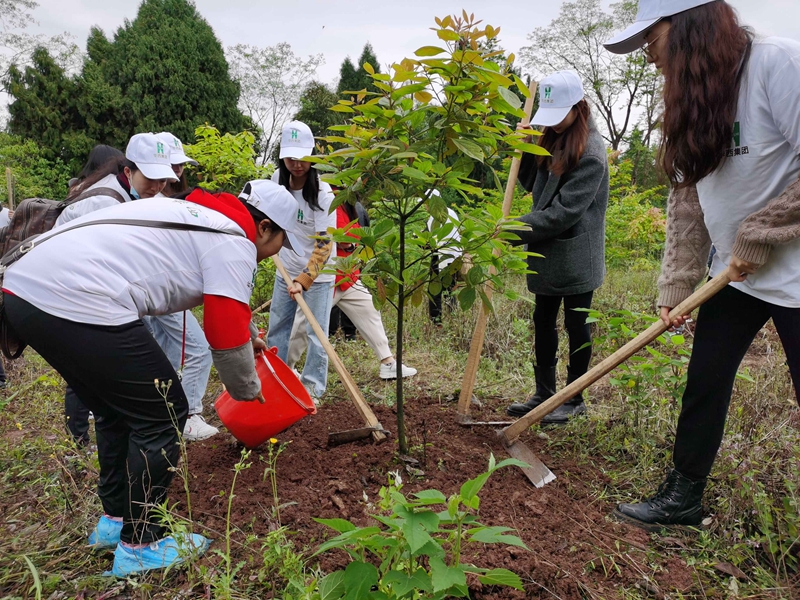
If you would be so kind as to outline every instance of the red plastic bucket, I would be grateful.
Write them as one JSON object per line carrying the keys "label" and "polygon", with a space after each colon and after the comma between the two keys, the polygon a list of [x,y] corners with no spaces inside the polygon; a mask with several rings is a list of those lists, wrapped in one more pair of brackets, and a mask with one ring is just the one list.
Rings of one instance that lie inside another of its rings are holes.
{"label": "red plastic bucket", "polygon": [[277,355],[277,348],[272,347],[269,351],[261,353],[256,359],[256,371],[262,385],[262,393],[265,399],[264,405],[257,401],[244,402],[235,400],[225,390],[215,402],[215,408],[222,422],[233,436],[250,449],[258,446],[306,416],[316,414],[316,408],[306,389],[294,373]]}

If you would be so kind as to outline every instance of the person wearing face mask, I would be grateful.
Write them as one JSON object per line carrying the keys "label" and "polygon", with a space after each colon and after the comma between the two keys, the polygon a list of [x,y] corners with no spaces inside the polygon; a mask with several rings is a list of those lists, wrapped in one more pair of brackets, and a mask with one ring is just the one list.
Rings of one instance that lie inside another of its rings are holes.
{"label": "person wearing face mask", "polygon": [[141,133],[135,135],[130,139],[124,156],[108,162],[71,189],[68,197],[74,197],[88,191],[101,188],[109,190],[113,193],[94,196],[72,204],[63,211],[56,222],[56,227],[97,210],[125,202],[142,198],[151,198],[162,192],[167,182],[179,180],[172,169],[169,146],[151,133]]}
{"label": "person wearing face mask", "polygon": [[19,339],[36,351],[72,386],[97,417],[96,427],[100,470],[98,493],[104,512],[88,539],[90,547],[115,551],[112,575],[123,577],[154,569],[167,568],[205,550],[211,541],[198,534],[177,533],[169,535],[153,508],[163,503],[180,457],[179,436],[188,415],[188,402],[175,370],[142,321],[143,316],[175,313],[203,305],[205,329],[220,379],[235,400],[265,402],[255,367],[249,303],[258,263],[284,247],[291,250],[299,246],[295,235],[297,204],[291,194],[269,182],[262,182],[244,202],[229,194],[212,194],[196,188],[175,199],[154,198],[122,203],[88,214],[41,235],[33,246],[5,271],[2,291],[5,317]]}
{"label": "person wearing face mask", "polygon": [[[126,201],[150,198],[160,194],[168,181],[179,181],[172,162],[172,151],[176,148],[174,135],[168,140],[150,133],[142,133],[132,137],[127,147],[125,156],[108,162],[73,188],[71,197],[89,190],[104,188],[110,192],[76,202],[63,211],[55,225],[62,225],[88,213]],[[218,433],[218,429],[206,423],[202,416],[202,404],[212,364],[211,356],[202,328],[190,311],[174,314],[143,317],[143,321],[154,336],[174,367],[181,375],[181,382],[189,401],[189,416],[183,430],[184,440],[195,441],[206,439]],[[88,443],[88,412],[72,389],[68,387],[65,402],[69,430],[80,445]]]}
{"label": "person wearing face mask", "polygon": [[[540,105],[530,124],[545,127],[539,142],[552,156],[523,155],[518,179],[523,188],[533,193],[532,211],[517,219],[529,225],[529,229],[516,232],[529,251],[544,256],[528,258],[529,269],[535,272],[527,276],[528,290],[536,295],[533,321],[535,332],[535,393],[524,401],[510,405],[506,411],[510,416],[521,417],[555,394],[558,341],[557,318],[562,302],[564,306],[564,321],[569,340],[568,384],[586,373],[591,359],[591,328],[586,323],[586,313],[576,309],[590,309],[594,290],[602,284],[605,274],[605,217],[609,193],[609,169],[605,144],[592,118],[580,78],[573,70],[553,73],[539,83]],[[582,395],[578,394],[542,419],[542,423],[561,424],[586,411]]]}
{"label": "person wearing face mask", "polygon": [[604,44],[609,51],[623,55],[641,49],[664,76],[660,162],[673,187],[668,200],[666,245],[658,284],[660,317],[668,327],[682,326],[687,316],[669,319],[670,310],[690,295],[704,277],[711,244],[715,249],[709,276],[726,273],[731,283],[700,307],[673,449],[673,467],[656,493],[644,502],[618,504],[614,517],[651,531],[670,526],[700,526],[702,522],[702,495],[722,439],[737,370],[755,336],[771,317],[780,337],[797,399],[800,382],[800,101],[800,42],[773,37],[759,38],[740,24],[734,8],[722,0],[640,0],[636,22]]}
{"label": "person wearing face mask", "polygon": [[185,153],[181,140],[169,132],[162,132],[156,135],[161,140],[170,148],[170,160],[174,174],[179,178],[177,182],[169,181],[162,192],[165,196],[173,196],[188,189],[188,185],[185,172],[185,166],[188,164],[195,166],[199,166],[198,162],[188,157]]}

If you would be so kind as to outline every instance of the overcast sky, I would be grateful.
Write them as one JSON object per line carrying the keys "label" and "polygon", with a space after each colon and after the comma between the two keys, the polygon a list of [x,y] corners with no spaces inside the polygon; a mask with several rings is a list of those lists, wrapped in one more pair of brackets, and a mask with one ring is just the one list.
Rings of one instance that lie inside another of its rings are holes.
{"label": "overcast sky", "polygon": [[[513,53],[528,43],[526,37],[535,27],[547,25],[558,13],[560,2],[540,0],[459,0],[302,0],[196,0],[196,7],[213,28],[224,47],[240,43],[265,46],[288,41],[296,53],[305,56],[322,52],[327,62],[318,70],[318,78],[328,83],[337,79],[340,65],[347,55],[356,60],[367,40],[371,43],[382,66],[411,55],[416,48],[432,43],[436,38],[427,28],[435,24],[433,18],[461,12],[462,7],[495,27],[501,27],[501,46]],[[40,25],[30,30],[51,35],[66,31],[72,34],[83,51],[90,27],[97,24],[110,39],[125,19],[134,19],[141,0],[39,0],[40,6],[33,12]],[[739,11],[743,22],[754,27],[759,34],[784,36],[800,40],[800,0],[729,0]]]}

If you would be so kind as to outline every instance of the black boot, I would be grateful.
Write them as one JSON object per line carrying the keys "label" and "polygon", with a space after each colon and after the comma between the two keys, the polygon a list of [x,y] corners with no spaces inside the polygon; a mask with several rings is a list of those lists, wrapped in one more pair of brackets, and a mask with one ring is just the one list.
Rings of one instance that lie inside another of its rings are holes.
{"label": "black boot", "polygon": [[534,366],[536,387],[536,391],[534,395],[529,397],[522,403],[515,403],[509,406],[506,411],[509,416],[516,417],[520,417],[524,416],[534,408],[555,394],[556,382],[556,365],[549,367],[544,367]]}
{"label": "black boot", "polygon": [[701,501],[706,482],[705,478],[698,481],[692,481],[673,469],[653,497],[644,502],[633,504],[619,504],[612,514],[618,520],[632,524],[649,531],[658,531],[664,527],[677,526],[688,526],[697,527],[701,525],[702,519],[702,510]]}
{"label": "black boot", "polygon": [[[580,393],[544,417],[541,421],[542,424],[557,424],[561,425],[566,424],[571,418],[586,413],[586,408],[582,394]],[[574,371],[572,367],[568,366],[568,373],[567,386],[584,374],[585,370],[581,372]]]}

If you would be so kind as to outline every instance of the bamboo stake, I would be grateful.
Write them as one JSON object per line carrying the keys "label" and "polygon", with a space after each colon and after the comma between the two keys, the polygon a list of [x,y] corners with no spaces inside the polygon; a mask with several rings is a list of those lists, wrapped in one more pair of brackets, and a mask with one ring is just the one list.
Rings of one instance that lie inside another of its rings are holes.
{"label": "bamboo stake", "polygon": [[[300,307],[329,357],[354,405],[364,420],[367,426],[374,429],[372,433],[374,441],[379,442],[386,438],[381,424],[361,394],[351,376],[330,343],[326,334],[322,329],[303,297],[299,295],[295,299]],[[287,285],[291,285],[293,283],[282,262],[278,256],[274,255],[272,259]]]}
{"label": "bamboo stake", "polygon": [[[483,305],[478,317],[471,342],[466,368],[462,383],[457,412],[460,419],[468,417],[480,359],[484,344],[489,315],[488,309]],[[513,158],[511,165],[502,207],[504,218],[509,216],[520,168],[520,158]],[[530,94],[525,103],[524,110],[526,117],[522,124],[529,125],[538,83],[531,81],[529,88]],[[493,288],[488,284],[486,291],[487,298],[492,299]],[[494,267],[491,267],[491,274],[495,273]]]}
{"label": "bamboo stake", "polygon": [[13,175],[10,167],[7,167],[6,170],[7,186],[8,202],[8,207],[10,211],[13,211],[15,207],[14,200]]}

